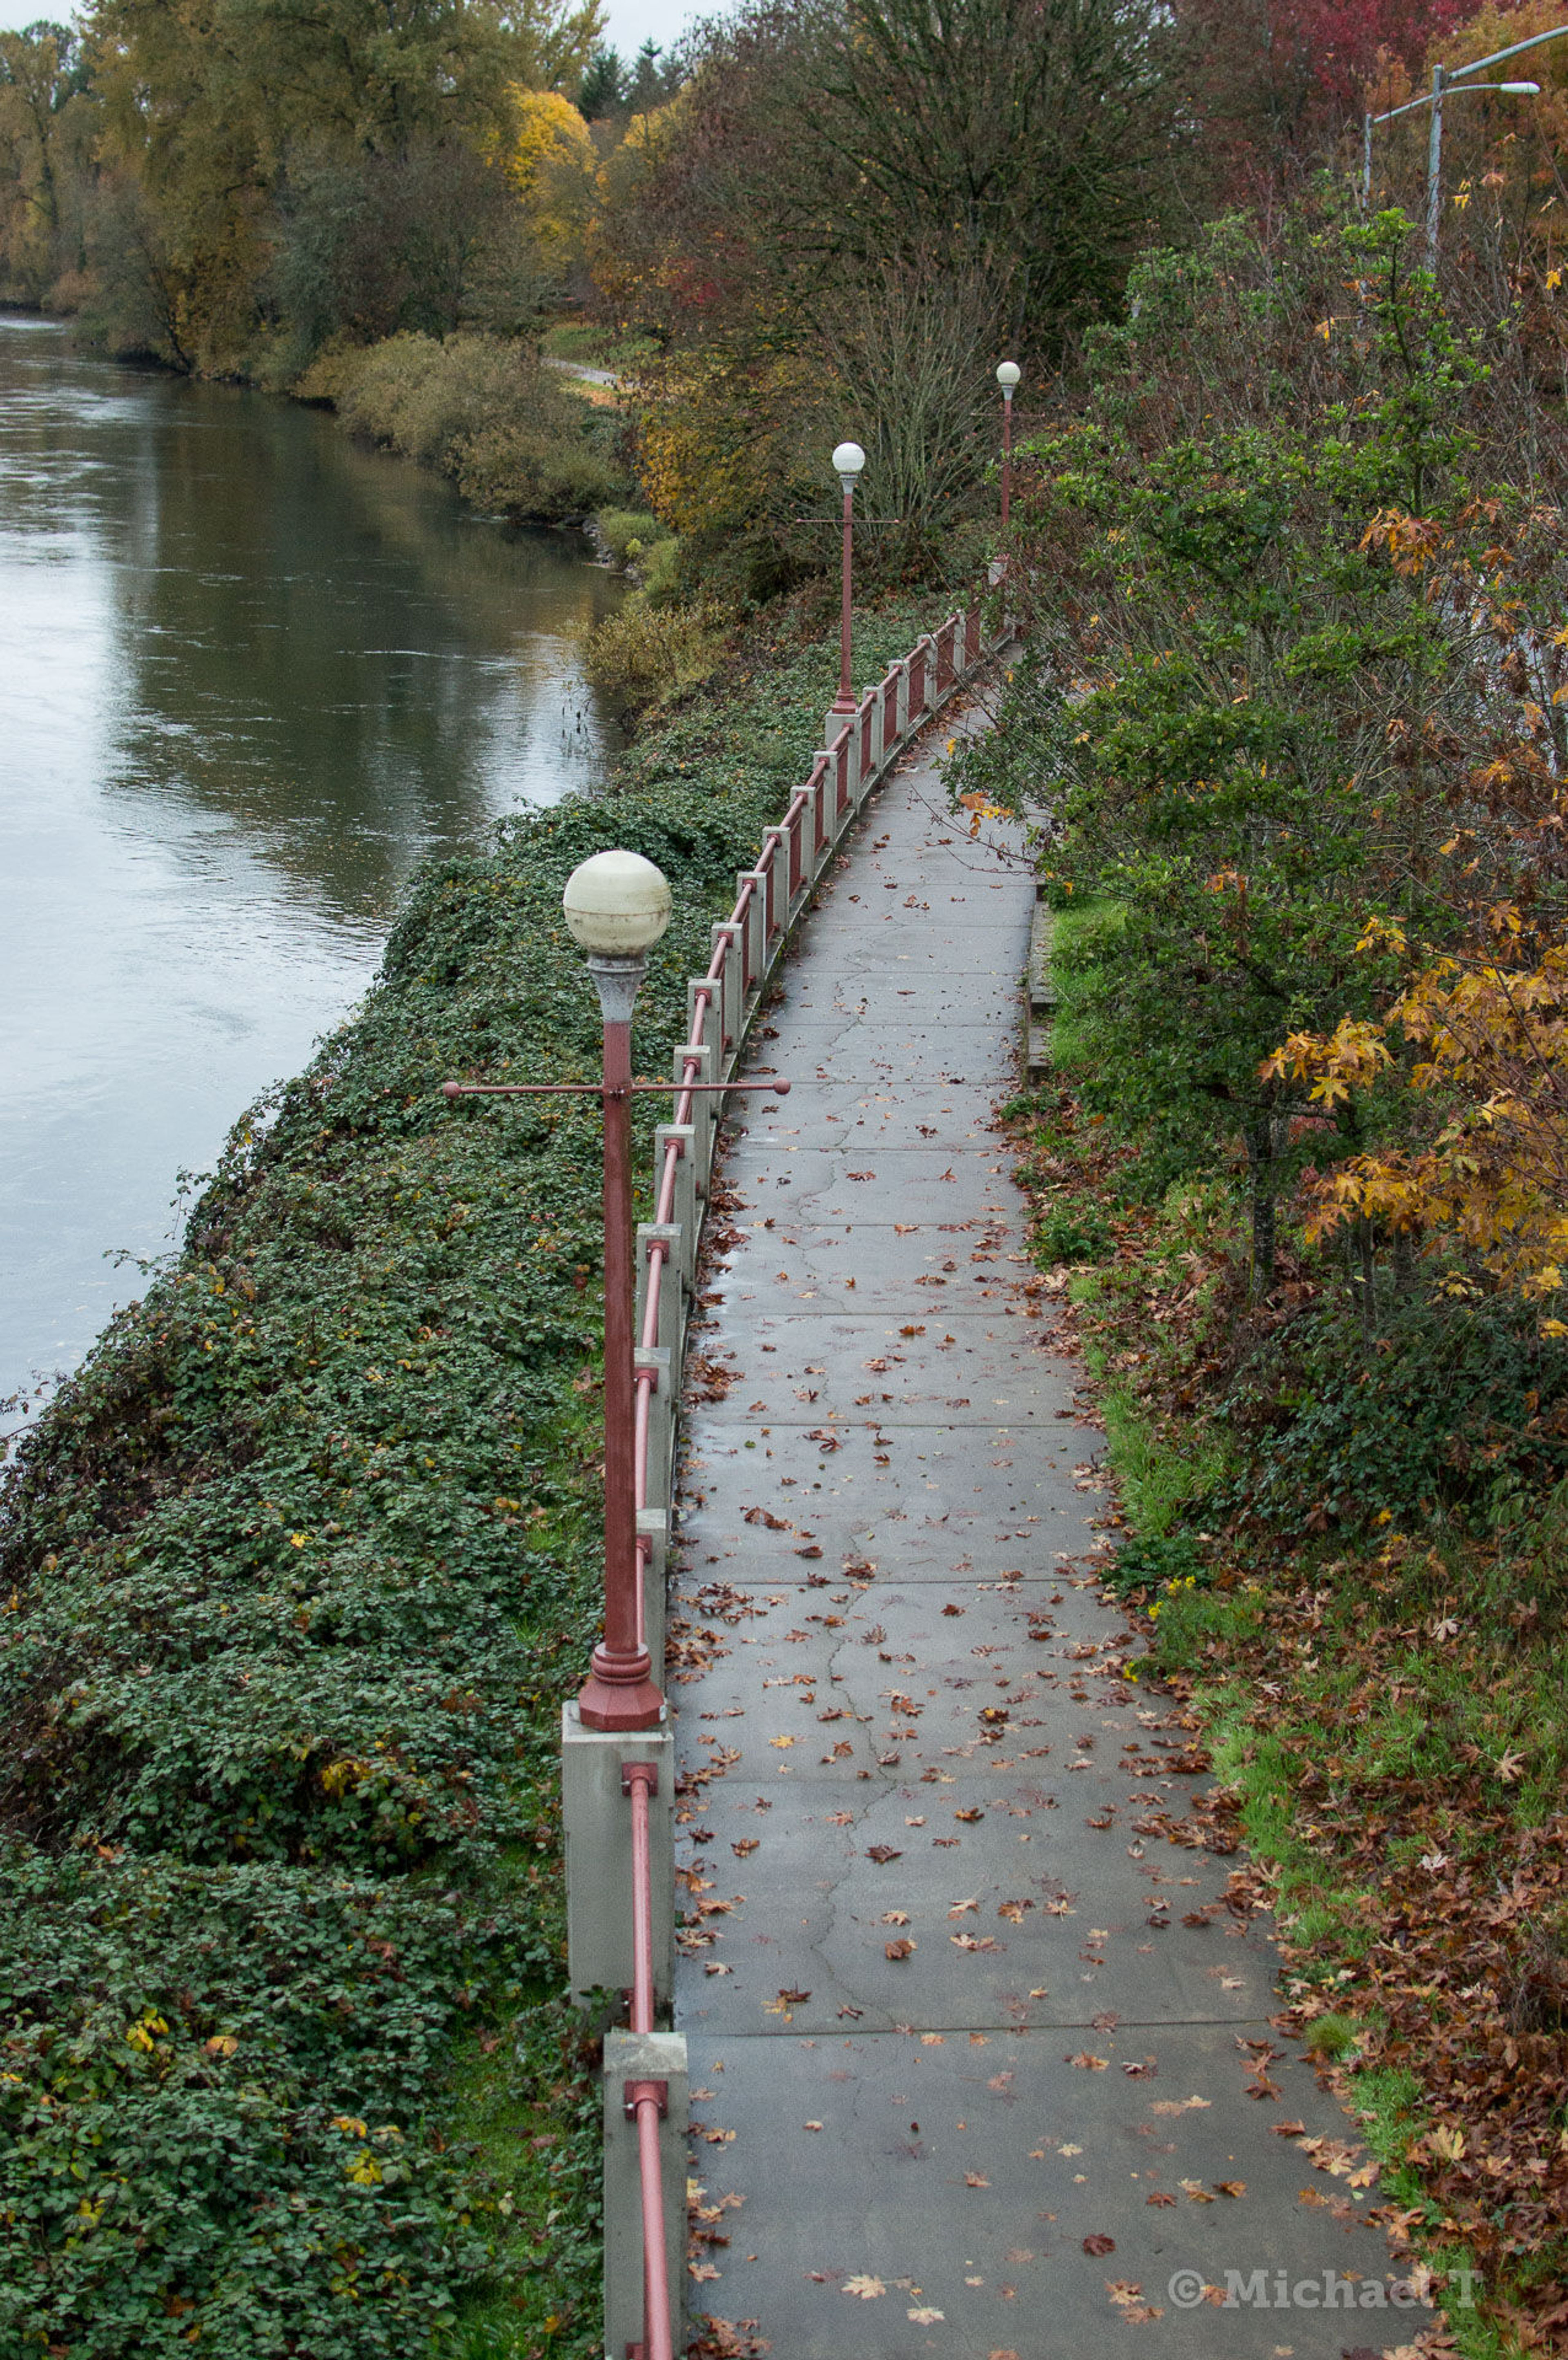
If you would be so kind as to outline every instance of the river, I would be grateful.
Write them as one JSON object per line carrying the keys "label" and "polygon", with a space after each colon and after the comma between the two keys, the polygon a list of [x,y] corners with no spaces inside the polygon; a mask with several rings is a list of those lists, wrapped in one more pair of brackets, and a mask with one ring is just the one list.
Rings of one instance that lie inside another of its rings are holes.
{"label": "river", "polygon": [[578,535],[516,530],[474,518],[443,486],[394,459],[356,447],[322,413],[239,389],[198,385],[81,356],[56,325],[0,315],[0,978],[6,1018],[0,1067],[0,1398],[71,1367],[141,1278],[120,1256],[155,1256],[173,1242],[179,1175],[209,1167],[233,1120],[271,1081],[296,1070],[370,981],[400,888],[427,855],[480,842],[499,814],[552,800],[602,774],[615,732],[582,677],[574,633],[612,608],[620,593]]}

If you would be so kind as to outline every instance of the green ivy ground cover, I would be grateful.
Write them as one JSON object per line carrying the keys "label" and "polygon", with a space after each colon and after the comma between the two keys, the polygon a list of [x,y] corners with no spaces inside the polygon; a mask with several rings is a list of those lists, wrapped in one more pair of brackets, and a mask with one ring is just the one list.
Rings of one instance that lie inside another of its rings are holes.
{"label": "green ivy ground cover", "polygon": [[[610,793],[504,823],[491,851],[435,865],[416,883],[365,1005],[294,1079],[239,1123],[170,1262],[113,1326],[44,1420],[0,1502],[0,2355],[109,2360],[203,2351],[228,2360],[597,2352],[596,2100],[583,2038],[565,2008],[555,1731],[597,1625],[598,1128],[591,1108],[441,1100],[442,1078],[476,1070],[535,1078],[592,1073],[598,1046],[593,1000],[559,915],[564,878],[592,850],[629,844],[667,869],[678,915],[654,959],[637,1047],[641,1070],[664,1073],[714,920],[811,754],[836,672],[835,647],[774,646],[624,759]],[[926,618],[904,608],[864,620],[866,666],[902,650]]]}

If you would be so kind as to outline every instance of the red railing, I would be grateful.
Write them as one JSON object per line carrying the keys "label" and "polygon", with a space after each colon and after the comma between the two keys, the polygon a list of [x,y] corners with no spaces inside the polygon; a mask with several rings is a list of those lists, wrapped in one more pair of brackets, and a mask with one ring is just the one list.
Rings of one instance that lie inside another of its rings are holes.
{"label": "red railing", "polygon": [[[652,1229],[640,1242],[643,1298],[635,1382],[635,1496],[639,1525],[637,1542],[637,1641],[648,1644],[647,1592],[655,1541],[642,1526],[644,1511],[671,1505],[674,1420],[685,1307],[680,1289],[694,1280],[702,1205],[719,1104],[693,1086],[729,1078],[774,957],[867,792],[909,735],[922,725],[982,654],[980,613],[952,615],[887,673],[816,761],[806,783],[794,791],[779,825],[768,831],[754,870],[742,878],[731,918],[716,928],[711,967],[691,988],[691,1029],[675,1059],[676,1095],[669,1131],[658,1155]],[[644,2268],[642,2360],[672,2360],[672,2319],[659,2126],[664,2112],[664,2084],[632,2081],[624,2101],[637,2121]],[[658,1782],[654,1765],[633,1761],[623,1773],[632,1817],[633,2032],[652,2032],[656,2002],[648,1796]],[[675,1222],[682,1157],[693,1152],[691,1233]],[[655,1456],[655,1410],[665,1367],[670,1389]]]}
{"label": "red railing", "polygon": [[[672,2320],[659,2127],[666,2109],[666,2090],[653,2081],[635,2080],[627,2084],[624,2102],[637,2125],[644,2256],[644,2350],[648,2360],[672,2360]],[[634,2033],[652,2033],[655,2009],[649,1822],[649,1796],[658,1777],[654,1765],[631,1761],[623,1774],[631,1808],[634,1983],[631,1995],[630,2027]]]}

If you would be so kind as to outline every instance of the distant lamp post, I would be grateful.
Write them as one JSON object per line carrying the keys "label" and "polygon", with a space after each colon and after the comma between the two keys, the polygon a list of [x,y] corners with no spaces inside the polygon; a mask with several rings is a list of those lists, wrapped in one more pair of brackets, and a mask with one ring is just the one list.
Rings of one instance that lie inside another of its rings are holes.
{"label": "distant lamp post", "polygon": [[857,709],[852,688],[851,658],[853,578],[853,513],[855,490],[866,461],[863,448],[852,441],[845,441],[834,449],[832,464],[840,482],[843,497],[842,595],[841,607],[841,670],[838,694],[830,710],[830,721],[835,717],[852,718]]}
{"label": "distant lamp post", "polygon": [[1364,114],[1361,192],[1363,207],[1370,205],[1373,128],[1427,105],[1431,107],[1426,187],[1425,241],[1429,261],[1435,266],[1439,245],[1441,215],[1441,172],[1443,103],[1450,93],[1484,92],[1525,97],[1540,95],[1541,85],[1533,81],[1508,81],[1480,84],[1467,78],[1549,40],[1568,36],[1568,25],[1535,36],[1455,70],[1434,65],[1432,91],[1379,115]]}
{"label": "distant lamp post", "polygon": [[630,1120],[632,1013],[650,948],[664,934],[670,917],[670,890],[659,868],[636,853],[612,849],[593,855],[572,871],[562,897],[566,923],[586,956],[603,1015],[604,1222],[604,1629],[578,1701],[583,1725],[601,1731],[636,1731],[657,1726],[664,1704],[646,1645],[639,1640],[635,1482],[634,1299]]}
{"label": "distant lamp post", "polygon": [[996,370],[996,380],[1002,391],[1004,407],[1003,424],[1000,522],[1004,534],[1008,527],[1010,512],[1011,449],[1013,397],[1021,377],[1020,367],[1015,361],[1004,360]]}

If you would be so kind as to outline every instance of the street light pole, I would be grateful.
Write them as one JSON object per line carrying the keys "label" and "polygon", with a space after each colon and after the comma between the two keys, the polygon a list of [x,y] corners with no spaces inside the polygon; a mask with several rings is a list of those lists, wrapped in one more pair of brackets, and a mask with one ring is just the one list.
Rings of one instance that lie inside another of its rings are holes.
{"label": "street light pole", "polygon": [[579,1698],[581,1720],[587,1728],[615,1732],[657,1727],[664,1706],[647,1647],[638,1636],[635,1476],[634,1296],[630,1109],[632,1079],[631,1020],[649,947],[664,934],[671,912],[669,884],[658,868],[637,854],[616,850],[591,856],[569,878],[562,902],[569,930],[585,951],[603,1017],[604,1255],[604,1629]]}
{"label": "street light pole", "polygon": [[838,694],[830,709],[829,719],[853,717],[856,710],[852,683],[853,525],[853,508],[855,486],[866,461],[863,448],[850,440],[834,448],[832,462],[843,492],[842,593],[841,597],[841,665]]}
{"label": "street light pole", "polygon": [[1439,241],[1441,200],[1441,167],[1443,95],[1447,79],[1444,67],[1438,63],[1433,68],[1428,152],[1425,234],[1429,260],[1435,265]]}
{"label": "street light pole", "polygon": [[1010,513],[1012,411],[1014,393],[1022,374],[1018,363],[1005,359],[996,369],[996,380],[1002,390],[1004,406],[1000,512],[1000,525],[1004,534],[1008,528]]}
{"label": "street light pole", "polygon": [[1375,115],[1367,112],[1363,118],[1362,203],[1365,210],[1370,203],[1372,129],[1421,107],[1431,105],[1426,194],[1425,243],[1430,266],[1436,267],[1441,224],[1441,164],[1443,101],[1449,93],[1481,92],[1519,96],[1539,96],[1541,85],[1533,81],[1508,81],[1487,83],[1473,82],[1466,78],[1548,41],[1568,35],[1568,25],[1539,34],[1455,70],[1434,65],[1432,92]]}

